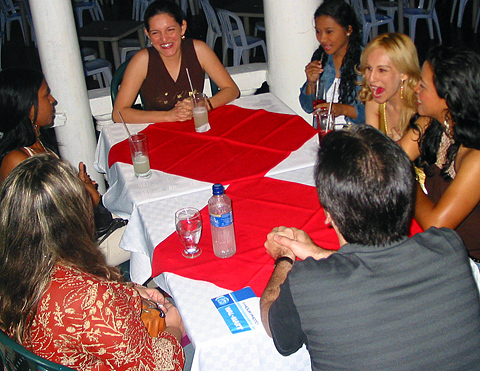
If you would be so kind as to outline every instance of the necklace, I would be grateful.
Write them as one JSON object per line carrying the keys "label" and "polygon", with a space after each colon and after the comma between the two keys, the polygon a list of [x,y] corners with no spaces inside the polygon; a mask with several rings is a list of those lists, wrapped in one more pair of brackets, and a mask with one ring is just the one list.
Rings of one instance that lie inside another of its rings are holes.
{"label": "necklace", "polygon": [[44,151],[37,151],[34,147],[33,149],[33,145],[29,147],[26,148],[29,148],[33,153],[38,154],[43,153],[47,153],[49,152],[43,144],[40,139],[37,139],[43,150]]}
{"label": "necklace", "polygon": [[450,129],[450,125],[447,119],[445,119],[444,122],[445,132],[449,138],[453,138],[453,136]]}

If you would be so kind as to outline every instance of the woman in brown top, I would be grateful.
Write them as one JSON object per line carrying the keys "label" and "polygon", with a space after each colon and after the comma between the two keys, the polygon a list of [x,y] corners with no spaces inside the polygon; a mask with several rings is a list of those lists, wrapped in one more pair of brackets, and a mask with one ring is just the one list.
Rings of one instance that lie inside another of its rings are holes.
{"label": "woman in brown top", "polygon": [[[130,61],[124,75],[122,83],[114,104],[113,113],[113,118],[116,122],[120,122],[119,110],[126,122],[133,123],[165,122],[172,121],[184,121],[192,118],[192,101],[188,98],[191,91],[187,70],[195,92],[202,92],[205,71],[221,90],[209,100],[210,109],[225,105],[239,96],[239,89],[219,60],[213,50],[200,40],[185,40],[185,35],[187,25],[180,7],[175,3],[169,0],[157,0],[148,7],[145,13],[145,33],[152,43],[152,47],[141,50]],[[140,91],[146,110],[135,109],[131,107]]]}
{"label": "woman in brown top", "polygon": [[480,56],[473,51],[457,50],[443,46],[437,46],[430,50],[422,69],[422,80],[415,90],[418,98],[418,111],[420,115],[430,117],[430,120],[417,120],[415,124],[411,124],[409,129],[399,143],[416,164],[424,168],[427,175],[426,184],[428,196],[418,189],[415,213],[415,218],[424,230],[430,227],[448,227],[456,230],[465,243],[471,257],[480,259],[480,142],[480,109],[478,103],[480,99]]}

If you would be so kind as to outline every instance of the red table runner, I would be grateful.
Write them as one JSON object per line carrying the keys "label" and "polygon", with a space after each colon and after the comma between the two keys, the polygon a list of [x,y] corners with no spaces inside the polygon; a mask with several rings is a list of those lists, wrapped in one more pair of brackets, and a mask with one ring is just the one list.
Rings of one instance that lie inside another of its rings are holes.
{"label": "red table runner", "polygon": [[[263,176],[271,169],[285,159],[289,154],[302,146],[305,142],[317,133],[301,116],[273,113],[263,110],[251,110],[232,105],[227,105],[213,110],[209,115],[211,130],[205,133],[195,133],[193,121],[152,124],[142,131],[148,137],[151,168],[186,177],[207,182],[228,184],[234,180]],[[112,147],[109,153],[109,166],[116,162],[132,163],[127,139]]]}
{"label": "red table runner", "polygon": [[[207,207],[201,210],[203,221],[203,231],[199,246],[203,251],[201,255],[194,259],[186,259],[181,254],[183,247],[176,233],[174,233],[156,247],[152,261],[152,276],[154,277],[164,272],[171,272],[188,278],[207,281],[231,290],[237,290],[250,285],[257,295],[261,295],[273,271],[273,261],[264,248],[265,237],[275,226],[292,226],[305,230],[317,244],[327,249],[339,250],[339,243],[335,231],[324,223],[325,216],[319,202],[315,187],[267,178],[258,178],[251,180],[232,183],[226,192],[232,200],[233,206],[237,251],[231,258],[223,259],[218,258],[213,254],[211,232]],[[411,229],[411,235],[422,231],[415,221]]]}

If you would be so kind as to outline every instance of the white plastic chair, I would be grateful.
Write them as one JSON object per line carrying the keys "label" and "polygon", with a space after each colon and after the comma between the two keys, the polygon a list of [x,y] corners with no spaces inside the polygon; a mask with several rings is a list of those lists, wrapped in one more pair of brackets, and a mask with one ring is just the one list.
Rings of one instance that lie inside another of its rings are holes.
{"label": "white plastic chair", "polygon": [[[457,23],[457,27],[459,27],[460,28],[462,24],[464,12],[468,0],[460,0],[459,3],[458,18]],[[450,23],[453,23],[453,20],[457,3],[457,0],[454,0],[452,9],[451,14]]]}
{"label": "white plastic chair", "polygon": [[[207,45],[209,45],[211,49],[214,49],[215,44],[218,38],[222,38],[222,31],[215,11],[208,0],[199,0],[199,4],[204,11],[208,26],[206,41]],[[224,45],[224,40],[222,40],[222,54],[223,52]]]}
{"label": "white plastic chair", "polygon": [[266,31],[265,26],[265,22],[263,21],[259,21],[255,23],[254,36],[258,36],[258,32],[264,32]]}
{"label": "white plastic chair", "polygon": [[83,48],[82,47],[80,51],[81,53],[82,59],[84,62],[89,61],[96,59],[97,59],[98,55],[97,51],[95,49],[87,47]]}
{"label": "white plastic chair", "polygon": [[80,28],[83,27],[83,11],[88,10],[93,20],[104,20],[103,12],[97,0],[86,1],[80,1],[76,0],[73,4],[73,8],[78,21],[78,25]]}
{"label": "white plastic chair", "polygon": [[152,0],[133,0],[132,19],[133,19],[137,21],[143,21],[144,15],[145,12],[147,7],[154,1]]}
{"label": "white plastic chair", "polygon": [[222,9],[217,9],[217,13],[220,23],[223,35],[225,39],[225,43],[223,51],[223,64],[226,65],[227,61],[227,49],[233,49],[233,66],[240,65],[242,58],[244,64],[249,63],[249,50],[261,46],[265,56],[265,60],[268,61],[266,46],[265,41],[260,38],[252,36],[247,36],[245,33],[243,24],[239,17],[233,13]]}
{"label": "white plastic chair", "polygon": [[366,0],[367,5],[367,9],[365,9],[362,0],[351,0],[352,4],[357,14],[359,20],[362,25],[362,38],[363,44],[366,44],[371,34],[372,38],[376,37],[378,33],[378,27],[382,25],[388,24],[389,32],[394,32],[394,19],[384,14],[377,13],[373,4],[373,0]]}
{"label": "white plastic chair", "polygon": [[[18,21],[21,27],[22,33],[25,43],[27,42],[28,35],[26,34],[25,27],[22,16],[20,12],[19,5],[14,5],[13,0],[0,0],[1,22],[1,31],[6,33],[6,39],[10,41],[11,33],[11,23],[14,21]],[[31,21],[31,17],[27,13],[27,20],[31,29],[33,35],[33,25]]]}
{"label": "white plastic chair", "polygon": [[428,23],[430,39],[434,39],[433,26],[434,21],[437,30],[438,36],[440,43],[442,43],[441,33],[438,18],[435,8],[436,0],[429,0],[428,6],[424,10],[424,0],[420,0],[418,8],[404,8],[404,17],[409,19],[409,36],[414,42],[415,38],[416,23],[418,19],[426,19]]}
{"label": "white plastic chair", "polygon": [[97,80],[100,88],[110,87],[112,79],[112,66],[110,62],[106,60],[101,58],[90,60],[84,62],[84,70],[86,76],[93,76],[95,80]]}
{"label": "white plastic chair", "polygon": [[[376,9],[381,10],[386,12],[387,16],[394,18],[395,14],[398,9],[398,2],[395,0],[391,0],[387,1],[376,1],[375,4]],[[409,8],[410,4],[409,0],[404,0],[404,8]]]}

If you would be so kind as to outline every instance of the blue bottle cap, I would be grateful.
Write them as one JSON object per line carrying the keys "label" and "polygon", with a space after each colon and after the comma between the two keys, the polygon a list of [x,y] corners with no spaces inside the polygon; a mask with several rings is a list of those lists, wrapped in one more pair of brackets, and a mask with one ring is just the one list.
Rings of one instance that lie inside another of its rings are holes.
{"label": "blue bottle cap", "polygon": [[224,188],[222,184],[217,183],[212,186],[213,191],[213,195],[222,195],[224,192]]}

